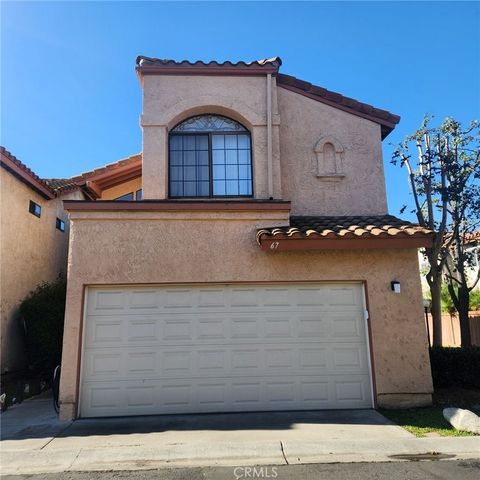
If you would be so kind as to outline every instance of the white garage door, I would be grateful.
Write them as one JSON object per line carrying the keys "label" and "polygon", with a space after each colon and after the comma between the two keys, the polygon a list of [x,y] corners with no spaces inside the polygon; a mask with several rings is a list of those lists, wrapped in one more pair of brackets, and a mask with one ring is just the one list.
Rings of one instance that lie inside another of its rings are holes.
{"label": "white garage door", "polygon": [[243,285],[160,286],[89,288],[84,332],[80,410],[81,417],[199,412],[357,408],[373,406],[364,316],[363,288],[361,284],[249,284]]}

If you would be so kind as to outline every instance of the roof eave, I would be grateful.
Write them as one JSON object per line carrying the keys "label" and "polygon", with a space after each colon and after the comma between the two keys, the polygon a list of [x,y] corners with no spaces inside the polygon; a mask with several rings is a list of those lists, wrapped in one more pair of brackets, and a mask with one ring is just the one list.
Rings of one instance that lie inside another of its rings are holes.
{"label": "roof eave", "polygon": [[[342,95],[311,84],[307,82],[282,74],[277,81],[277,86],[330,106],[369,120],[381,125],[381,137],[383,141],[393,130],[400,121],[401,117],[395,114],[389,112],[358,101]],[[352,105],[357,105],[357,109],[341,103],[342,102]],[[321,92],[321,94],[314,93],[312,90]]]}
{"label": "roof eave", "polygon": [[0,165],[29,187],[46,199],[50,200],[55,198],[55,194],[53,190],[52,190],[39,179],[34,176],[21,167],[15,162],[6,154],[2,150]]}
{"label": "roof eave", "polygon": [[142,85],[144,75],[162,75],[215,76],[262,76],[270,74],[276,75],[282,63],[280,57],[250,62],[251,63],[241,62],[233,63],[228,61],[221,63],[215,61],[205,62],[201,61],[193,62],[186,61],[160,60],[162,59],[139,56],[136,62],[136,72]]}
{"label": "roof eave", "polygon": [[273,66],[229,67],[222,66],[198,67],[193,66],[189,67],[172,65],[170,66],[163,66],[149,65],[147,66],[137,66],[136,71],[139,76],[150,75],[191,75],[211,76],[261,76],[269,74],[275,75],[278,71],[278,68]]}

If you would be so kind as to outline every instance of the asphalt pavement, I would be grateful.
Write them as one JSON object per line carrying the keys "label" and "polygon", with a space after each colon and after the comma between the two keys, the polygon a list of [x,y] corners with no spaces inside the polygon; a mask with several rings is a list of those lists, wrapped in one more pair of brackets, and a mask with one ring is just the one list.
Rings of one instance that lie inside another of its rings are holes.
{"label": "asphalt pavement", "polygon": [[73,472],[12,476],[3,476],[2,480],[143,480],[242,480],[246,479],[307,480],[368,480],[379,479],[398,480],[478,480],[480,476],[480,460],[444,460],[442,461],[413,461],[383,463],[329,464],[316,464],[273,466],[259,466],[180,468],[169,468],[154,470],[101,472]]}

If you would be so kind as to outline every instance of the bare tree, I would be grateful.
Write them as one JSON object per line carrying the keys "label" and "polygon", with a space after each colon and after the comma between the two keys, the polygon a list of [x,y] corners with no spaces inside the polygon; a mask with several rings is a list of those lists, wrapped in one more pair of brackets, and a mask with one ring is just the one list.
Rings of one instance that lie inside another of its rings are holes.
{"label": "bare tree", "polygon": [[475,288],[480,279],[480,270],[475,278],[470,279],[468,273],[469,267],[473,266],[473,252],[467,248],[480,223],[480,132],[477,123],[472,123],[467,129],[463,130],[461,124],[451,119],[447,119],[441,126],[443,155],[448,165],[448,213],[451,220],[451,228],[447,236],[451,237],[451,245],[449,251],[450,257],[445,264],[447,272],[448,289],[454,305],[459,315],[462,346],[471,346],[471,341],[469,315],[470,292]]}
{"label": "bare tree", "polygon": [[[462,225],[468,225],[469,232],[475,222],[468,220],[475,207],[475,192],[477,192],[476,202],[478,206],[478,185],[475,186],[475,179],[478,180],[478,148],[474,149],[475,137],[474,133],[478,128],[478,123],[474,122],[465,130],[461,130],[461,125],[454,120],[447,118],[440,127],[433,128],[429,126],[432,117],[426,117],[419,130],[408,136],[395,150],[392,157],[392,164],[407,168],[408,176],[415,207],[412,212],[416,214],[418,223],[434,232],[432,246],[423,250],[430,267],[426,275],[426,279],[430,289],[432,302],[431,309],[433,321],[433,345],[442,346],[441,315],[441,290],[443,277],[450,251],[459,239],[459,233],[464,231]],[[460,254],[464,250],[460,241]],[[450,275],[453,283],[453,278],[459,278],[460,272],[456,277]],[[461,293],[465,297],[465,289]]]}

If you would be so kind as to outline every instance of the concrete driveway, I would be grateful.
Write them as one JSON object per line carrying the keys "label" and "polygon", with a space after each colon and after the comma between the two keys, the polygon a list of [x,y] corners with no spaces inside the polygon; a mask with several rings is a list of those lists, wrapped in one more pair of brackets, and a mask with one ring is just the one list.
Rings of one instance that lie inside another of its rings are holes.
{"label": "concrete driveway", "polygon": [[[38,398],[13,407],[1,415],[2,474],[53,472],[64,471],[123,470],[182,465],[244,465],[352,461],[384,461],[392,453],[447,451],[437,444],[443,439],[417,439],[373,410],[282,412],[231,414],[175,415],[143,417],[88,419],[60,423],[54,413],[49,398]],[[464,438],[462,444],[450,445],[447,449],[462,449],[467,452],[478,451],[479,443],[470,445],[471,438]],[[419,446],[417,441],[427,441]]]}
{"label": "concrete driveway", "polygon": [[2,445],[20,449],[43,448],[48,445],[48,449],[90,446],[107,447],[118,445],[125,446],[163,444],[162,445],[191,443],[273,441],[301,441],[322,442],[330,440],[343,440],[356,441],[368,438],[396,438],[411,437],[409,433],[391,422],[374,410],[347,410],[206,414],[149,416],[82,419],[72,422],[60,422],[53,410],[51,399],[46,396],[24,402],[9,409],[1,417],[1,433]]}

